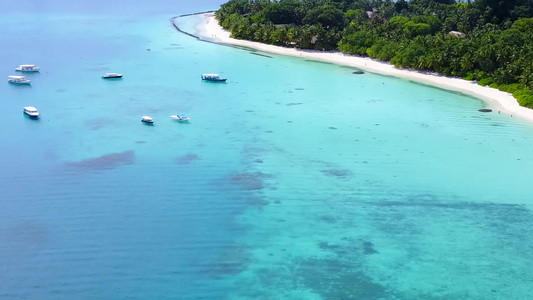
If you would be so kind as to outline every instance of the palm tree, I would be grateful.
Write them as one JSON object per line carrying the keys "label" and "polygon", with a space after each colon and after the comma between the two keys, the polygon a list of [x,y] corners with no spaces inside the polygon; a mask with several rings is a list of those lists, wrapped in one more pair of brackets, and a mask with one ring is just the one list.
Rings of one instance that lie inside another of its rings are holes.
{"label": "palm tree", "polygon": [[471,71],[474,67],[474,61],[473,57],[470,53],[466,53],[466,54],[462,56],[460,63],[462,69],[466,72]]}
{"label": "palm tree", "polygon": [[520,83],[533,90],[533,66],[530,65],[523,70],[521,75],[517,78],[519,78],[519,83]]}

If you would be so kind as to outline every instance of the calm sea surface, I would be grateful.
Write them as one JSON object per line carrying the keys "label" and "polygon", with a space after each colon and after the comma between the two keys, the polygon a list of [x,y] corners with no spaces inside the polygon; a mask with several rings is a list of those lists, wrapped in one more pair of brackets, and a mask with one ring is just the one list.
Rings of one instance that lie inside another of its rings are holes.
{"label": "calm sea surface", "polygon": [[[476,99],[399,79],[372,74],[356,75],[347,67],[255,52],[202,42],[175,31],[169,19],[176,15],[218,8],[223,1],[157,1],[140,4],[129,1],[0,1],[0,70],[6,80],[19,64],[38,64],[42,72],[26,76],[33,81],[31,86],[0,85],[0,146],[0,299],[531,299],[533,279],[533,187],[533,125],[507,115],[477,112],[485,103]],[[229,79],[225,85],[201,82],[201,73],[218,73]],[[40,121],[23,117],[22,106],[36,106],[42,114]],[[191,117],[190,124],[175,123],[169,116],[180,112]],[[123,80],[107,81],[99,78],[106,72],[124,73]],[[197,17],[177,21],[193,31]],[[154,127],[139,122],[142,115],[154,117]]]}

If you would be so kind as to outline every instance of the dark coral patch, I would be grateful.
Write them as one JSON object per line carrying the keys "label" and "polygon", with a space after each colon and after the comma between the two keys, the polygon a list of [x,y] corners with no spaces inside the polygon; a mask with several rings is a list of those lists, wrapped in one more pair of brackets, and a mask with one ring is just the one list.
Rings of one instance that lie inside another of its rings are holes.
{"label": "dark coral patch", "polygon": [[319,218],[319,219],[324,222],[329,223],[336,223],[337,219],[335,217],[328,215],[324,215]]}
{"label": "dark coral patch", "polygon": [[293,271],[293,276],[297,278],[303,284],[317,293],[324,299],[384,299],[388,294],[386,288],[375,282],[365,273],[363,268],[359,264],[341,259],[319,259],[313,258],[300,261],[297,268]]}
{"label": "dark coral patch", "polygon": [[188,153],[190,154],[183,155],[176,158],[175,161],[178,164],[185,165],[183,164],[188,164],[194,161],[199,159],[199,157],[198,155],[193,153]]}
{"label": "dark coral patch", "polygon": [[247,246],[236,244],[230,244],[225,246],[221,250],[220,255],[213,261],[204,265],[204,269],[208,276],[218,278],[227,276],[236,275],[246,270],[251,260],[249,249]]}
{"label": "dark coral patch", "polygon": [[68,162],[64,164],[67,168],[79,170],[104,170],[113,169],[123,165],[129,165],[133,164],[135,156],[134,151],[127,151],[116,153],[107,154],[99,157],[86,159],[84,160],[73,162]]}
{"label": "dark coral patch", "polygon": [[90,130],[95,131],[105,126],[113,123],[113,120],[105,118],[97,118],[93,119],[90,119],[85,122],[85,124]]}
{"label": "dark coral patch", "polygon": [[252,173],[238,173],[230,176],[230,180],[231,182],[240,186],[246,190],[259,190],[263,189],[265,185],[264,180],[270,176],[261,172],[254,172]]}
{"label": "dark coral patch", "polygon": [[367,255],[373,254],[377,254],[379,252],[375,250],[374,245],[372,242],[368,241],[363,241],[362,243],[363,249],[363,253]]}
{"label": "dark coral patch", "polygon": [[330,244],[327,242],[319,242],[318,245],[321,249],[332,250],[337,249],[341,247],[340,245]]}
{"label": "dark coral patch", "polygon": [[347,169],[325,169],[320,171],[327,176],[344,178],[352,175],[352,171]]}

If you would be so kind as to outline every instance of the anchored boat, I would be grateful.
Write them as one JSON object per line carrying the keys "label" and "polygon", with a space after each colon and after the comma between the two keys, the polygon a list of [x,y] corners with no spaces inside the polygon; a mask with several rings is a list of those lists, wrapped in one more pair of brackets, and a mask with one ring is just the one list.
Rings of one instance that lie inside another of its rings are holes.
{"label": "anchored boat", "polygon": [[143,116],[141,120],[143,122],[147,124],[152,124],[154,123],[153,118],[152,118],[148,116]]}
{"label": "anchored boat", "polygon": [[171,115],[170,117],[173,119],[178,121],[179,122],[185,123],[190,121],[190,118],[182,115]]}
{"label": "anchored boat", "polygon": [[224,78],[220,78],[219,75],[220,74],[205,74],[201,75],[202,80],[216,82],[224,82],[228,79]]}
{"label": "anchored boat", "polygon": [[40,114],[35,107],[29,106],[28,107],[24,107],[23,110],[24,114],[28,115],[31,118],[37,118],[41,115]]}
{"label": "anchored boat", "polygon": [[118,79],[123,77],[123,75],[118,73],[107,73],[101,77],[104,79]]}
{"label": "anchored boat", "polygon": [[8,81],[9,83],[18,84],[29,85],[31,81],[25,78],[25,76],[17,76],[11,75],[13,76],[8,76]]}
{"label": "anchored boat", "polygon": [[23,64],[25,65],[20,65],[15,69],[16,71],[25,72],[39,72],[40,70],[41,69],[37,66],[28,64]]}

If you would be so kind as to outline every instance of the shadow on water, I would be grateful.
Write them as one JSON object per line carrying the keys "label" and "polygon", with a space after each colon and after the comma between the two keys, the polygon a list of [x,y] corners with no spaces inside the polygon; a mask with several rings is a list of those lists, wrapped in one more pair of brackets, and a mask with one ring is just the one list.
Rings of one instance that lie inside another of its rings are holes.
{"label": "shadow on water", "polygon": [[268,55],[256,52],[250,52],[250,54],[251,54],[263,57],[269,58],[273,58],[273,57]]}
{"label": "shadow on water", "polygon": [[[420,82],[412,80],[400,78],[401,79],[402,79],[409,82],[409,83],[417,85],[435,89],[440,90],[444,90],[450,93],[461,96],[468,97],[472,97],[472,96],[462,92],[444,89],[440,87],[422,82]],[[471,83],[474,84],[476,83]]]}
{"label": "shadow on water", "polygon": [[304,61],[311,62],[320,64],[333,65],[335,64],[333,63],[324,61],[316,60],[311,60],[307,59]]}
{"label": "shadow on water", "polygon": [[32,122],[36,122],[41,120],[41,119],[40,115],[39,117],[34,117],[27,115],[28,114],[23,113],[24,117],[28,120]]}

